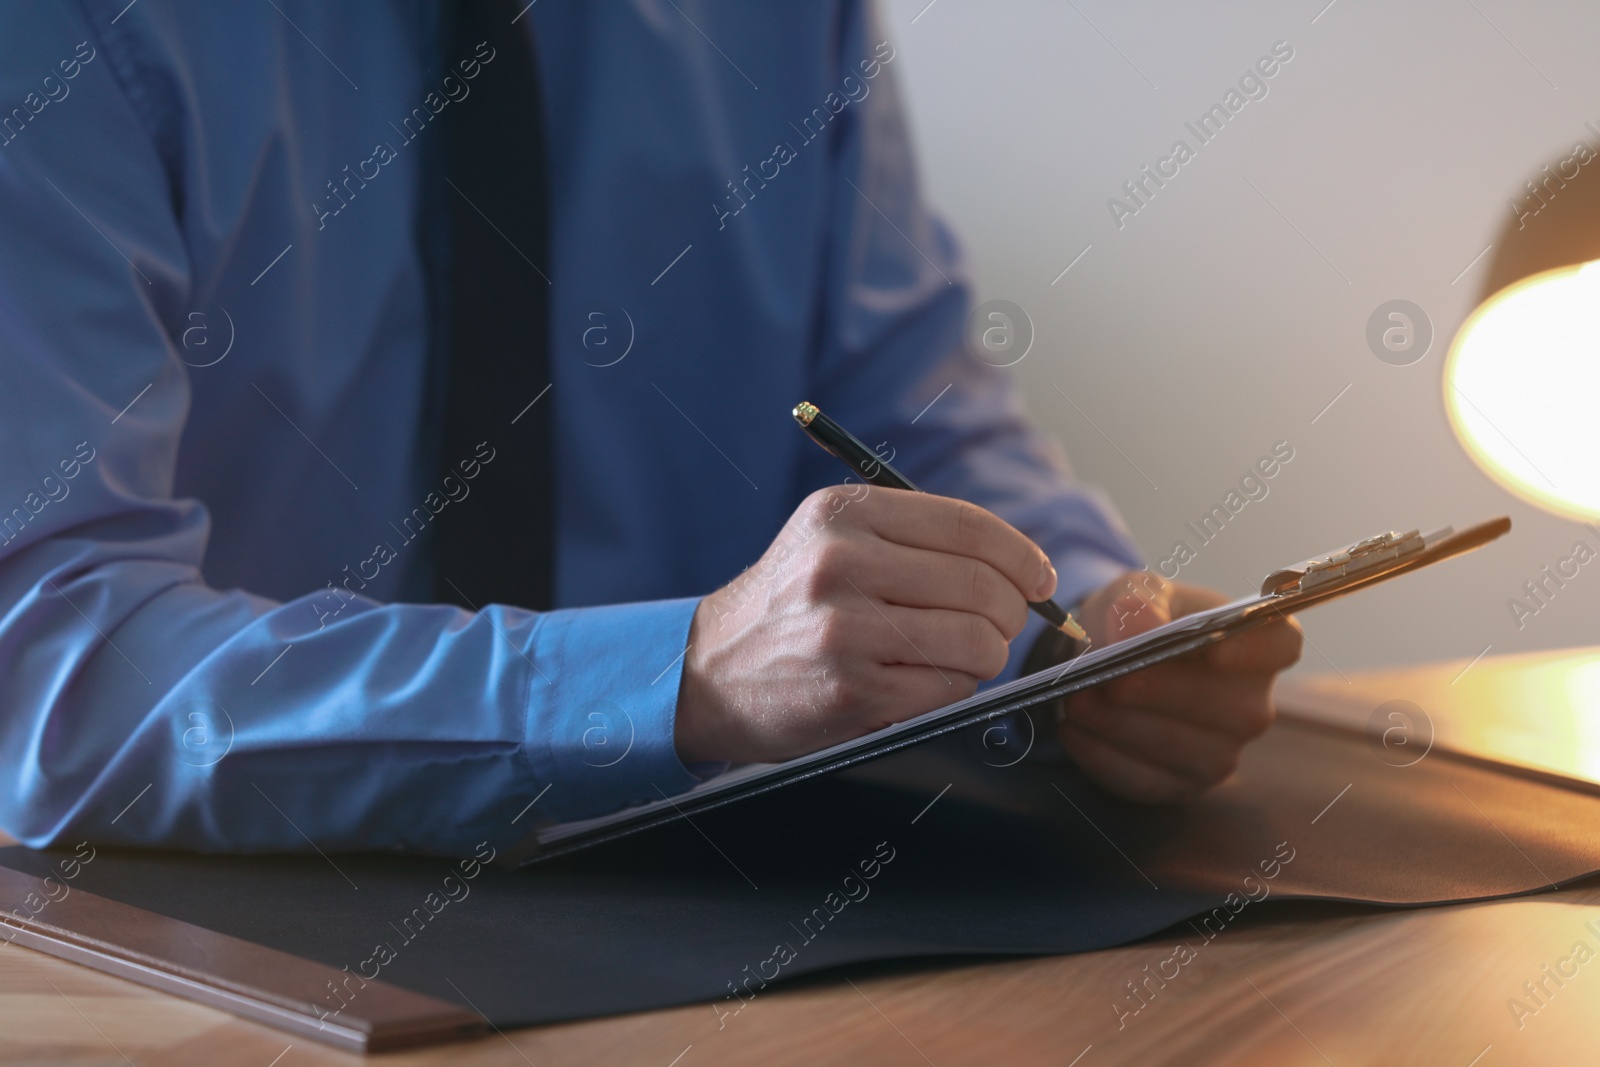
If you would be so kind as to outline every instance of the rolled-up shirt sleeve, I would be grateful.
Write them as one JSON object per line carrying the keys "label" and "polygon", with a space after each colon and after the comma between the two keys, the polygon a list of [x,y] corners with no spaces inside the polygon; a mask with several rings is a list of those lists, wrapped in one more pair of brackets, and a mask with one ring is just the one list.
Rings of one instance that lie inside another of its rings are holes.
{"label": "rolled-up shirt sleeve", "polygon": [[[6,127],[0,152],[0,629],[0,828],[33,847],[70,839],[215,850],[412,849],[460,854],[481,841],[511,842],[541,821],[592,815],[695,784],[673,749],[673,713],[694,599],[542,613],[495,605],[474,613],[443,605],[381,603],[332,584],[285,602],[207,585],[201,576],[211,522],[205,502],[174,497],[175,470],[192,394],[177,340],[196,270],[179,224],[180,185],[127,94],[111,57],[75,4],[12,6],[0,18],[0,103],[30,109]],[[31,111],[50,85],[68,86],[71,93]],[[76,56],[70,81],[57,61]]]}

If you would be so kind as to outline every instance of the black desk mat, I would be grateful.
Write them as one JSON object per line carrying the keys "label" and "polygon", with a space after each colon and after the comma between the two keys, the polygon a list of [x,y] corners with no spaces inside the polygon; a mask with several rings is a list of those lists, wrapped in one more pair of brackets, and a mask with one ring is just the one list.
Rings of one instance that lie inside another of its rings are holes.
{"label": "black desk mat", "polygon": [[[504,1028],[709,1000],[731,1009],[772,982],[847,963],[926,956],[1064,953],[1126,943],[1193,917],[1197,938],[1212,936],[1262,900],[1326,899],[1397,905],[1451,902],[1535,891],[1600,871],[1600,798],[1434,752],[1413,766],[1396,767],[1362,737],[1286,720],[1248,750],[1238,775],[1194,804],[1154,809],[1121,804],[1087,783],[1068,766],[1027,761],[1003,768],[970,737],[958,735],[828,779],[812,781],[589,851],[519,871],[484,867],[464,898],[439,905],[451,860],[373,855],[226,857],[101,849],[73,887],[337,967],[378,975],[389,982],[478,1010]],[[51,873],[60,855],[0,848],[0,865],[39,875]]]}

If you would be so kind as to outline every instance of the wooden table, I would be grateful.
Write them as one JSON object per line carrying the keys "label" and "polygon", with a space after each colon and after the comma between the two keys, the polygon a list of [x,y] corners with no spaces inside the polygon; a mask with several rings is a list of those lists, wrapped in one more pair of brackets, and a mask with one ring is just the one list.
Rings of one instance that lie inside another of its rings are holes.
{"label": "wooden table", "polygon": [[[886,965],[769,989],[722,1026],[708,1004],[510,1032],[463,1044],[370,1058],[383,1064],[610,1065],[693,1067],[715,1064],[1011,1065],[1197,1064],[1350,1065],[1434,1064],[1457,1067],[1596,1062],[1600,1057],[1600,941],[1600,879],[1578,888],[1501,902],[1403,911],[1287,904],[1242,918],[1120,1028],[1111,1002],[1128,976],[1171,952],[1161,939],[1089,954],[940,966]],[[12,945],[0,950],[0,1064],[220,1064],[265,1067],[356,1063],[360,1059]],[[1522,764],[1595,778],[1600,760],[1600,691],[1587,683],[1600,669],[1600,651],[1501,659],[1455,664],[1286,685],[1282,706],[1360,727],[1385,700],[1412,699],[1434,719],[1439,743],[1482,752],[1496,747]],[[1535,999],[1523,983],[1545,984]],[[1559,985],[1544,968],[1566,971]]]}

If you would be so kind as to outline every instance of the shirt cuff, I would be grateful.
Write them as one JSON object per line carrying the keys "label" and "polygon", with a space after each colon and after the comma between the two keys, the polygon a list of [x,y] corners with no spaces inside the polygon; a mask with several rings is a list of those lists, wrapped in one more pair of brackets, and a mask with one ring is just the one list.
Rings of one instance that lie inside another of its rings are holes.
{"label": "shirt cuff", "polygon": [[541,822],[583,819],[689,790],[702,779],[679,759],[674,742],[676,708],[688,634],[699,598],[680,599],[547,612],[542,615],[533,642],[539,653],[532,658],[551,667],[530,669],[526,749],[535,771],[534,789],[550,788],[537,807]]}

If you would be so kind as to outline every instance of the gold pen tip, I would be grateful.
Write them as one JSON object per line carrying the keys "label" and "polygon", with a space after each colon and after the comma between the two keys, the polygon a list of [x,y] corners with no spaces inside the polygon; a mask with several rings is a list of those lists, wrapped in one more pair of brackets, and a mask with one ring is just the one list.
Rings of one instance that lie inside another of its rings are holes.
{"label": "gold pen tip", "polygon": [[792,413],[795,420],[803,427],[807,427],[820,412],[816,406],[808,402],[801,402],[793,408]]}
{"label": "gold pen tip", "polygon": [[1059,627],[1060,631],[1077,641],[1084,642],[1089,641],[1088,632],[1068,613],[1065,619]]}

